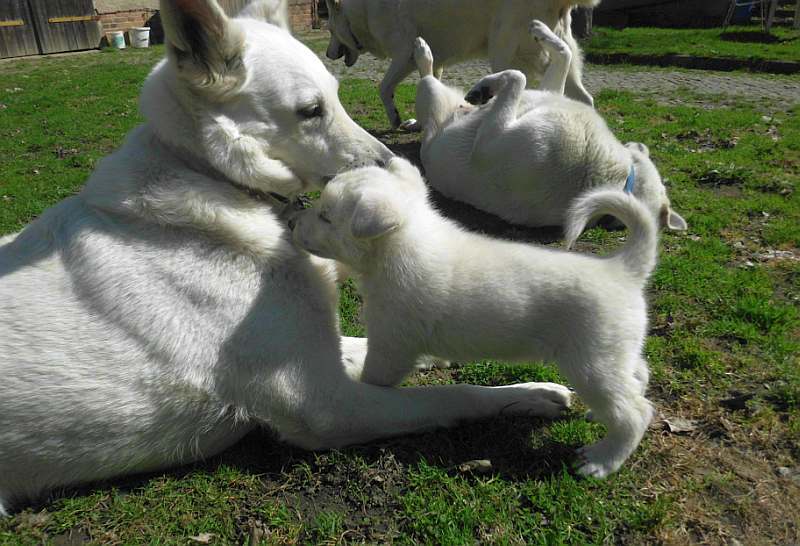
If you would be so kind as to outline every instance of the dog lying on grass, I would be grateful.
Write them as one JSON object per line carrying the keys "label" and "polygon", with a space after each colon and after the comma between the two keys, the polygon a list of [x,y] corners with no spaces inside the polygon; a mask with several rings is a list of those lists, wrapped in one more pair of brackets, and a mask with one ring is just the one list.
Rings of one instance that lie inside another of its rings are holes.
{"label": "dog lying on grass", "polygon": [[307,448],[331,448],[505,413],[553,415],[569,403],[569,395],[558,385],[533,383],[497,388],[460,385],[392,390],[357,382],[366,351],[366,340],[339,336],[333,263],[312,258],[292,244],[277,194],[288,196],[319,186],[342,170],[385,162],[393,154],[348,117],[337,96],[338,84],[316,55],[289,34],[286,2],[250,4],[239,18],[228,18],[214,0],[161,0],[168,58],[156,66],[144,86],[140,104],[146,122],[131,132],[120,149],[100,162],[82,192],[50,208],[21,232],[0,240],[0,516],[59,487],[177,466],[221,452],[259,424],[269,426],[286,441]]}
{"label": "dog lying on grass", "polygon": [[592,412],[593,418],[608,426],[608,435],[593,445],[581,448],[579,473],[602,478],[617,470],[636,448],[653,416],[653,406],[644,396],[650,372],[641,352],[647,327],[647,310],[643,292],[645,283],[656,263],[658,229],[652,215],[636,198],[615,190],[593,190],[576,199],[565,221],[567,244],[572,245],[590,220],[605,213],[619,219],[630,229],[628,241],[616,254],[603,258],[490,238],[466,231],[442,216],[429,204],[426,185],[416,168],[406,161],[395,157],[386,170],[370,166],[339,175],[325,187],[318,205],[295,216],[290,222],[296,244],[317,256],[339,260],[353,270],[364,299],[364,315],[368,338],[368,350],[361,378],[366,383],[389,386],[399,384],[422,354],[461,360],[492,358],[514,361],[554,360]]}
{"label": "dog lying on grass", "polygon": [[[423,36],[436,54],[435,74],[440,79],[444,67],[474,58],[488,58],[494,72],[513,67],[522,70],[532,79],[543,74],[547,61],[547,53],[538,44],[527,39],[526,23],[534,18],[544,21],[567,43],[574,57],[565,83],[568,96],[592,106],[593,100],[582,84],[582,66],[579,48],[571,33],[571,9],[575,6],[594,7],[600,0],[327,0],[331,38],[327,52],[328,58],[337,59],[344,56],[347,66],[353,65],[362,51],[367,51],[380,58],[390,57],[392,61],[380,85],[380,95],[392,127],[399,127],[402,121],[394,102],[394,89],[414,70],[413,41],[416,36]],[[416,127],[415,120],[408,120],[402,127],[412,129]]]}
{"label": "dog lying on grass", "polygon": [[645,145],[637,143],[620,144],[595,109],[563,96],[565,83],[575,58],[569,46],[540,21],[532,21],[530,28],[531,36],[549,53],[550,63],[537,90],[525,90],[526,78],[520,71],[508,70],[484,77],[464,96],[460,90],[449,88],[433,76],[434,58],[425,40],[417,37],[414,53],[421,79],[417,90],[416,107],[417,116],[424,129],[421,157],[428,182],[444,195],[497,215],[512,223],[536,227],[561,225],[569,203],[580,194],[595,187],[626,189],[643,202],[664,228],[686,230],[686,221],[672,209],[660,176]]}

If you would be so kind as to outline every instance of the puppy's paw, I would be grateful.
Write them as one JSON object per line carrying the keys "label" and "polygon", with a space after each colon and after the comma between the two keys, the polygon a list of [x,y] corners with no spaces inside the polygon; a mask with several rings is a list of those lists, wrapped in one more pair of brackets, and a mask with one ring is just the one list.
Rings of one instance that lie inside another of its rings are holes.
{"label": "puppy's paw", "polygon": [[479,80],[467,94],[464,99],[471,104],[478,105],[487,103],[492,98],[496,96],[504,89],[510,86],[518,86],[520,90],[525,88],[526,78],[524,74],[518,70],[511,69],[486,76]]}
{"label": "puppy's paw", "polygon": [[538,20],[533,20],[530,24],[529,29],[530,35],[546,49],[552,52],[562,55],[566,55],[570,54],[569,46],[560,38],[544,23]]}
{"label": "puppy's paw", "polygon": [[431,49],[422,37],[416,37],[414,45],[414,57],[420,77],[433,76],[433,57]]}
{"label": "puppy's paw", "polygon": [[605,440],[601,440],[593,445],[581,447],[577,450],[578,458],[576,470],[580,475],[602,479],[613,473],[621,466],[621,462],[616,460],[614,456],[614,449]]}
{"label": "puppy's paw", "polygon": [[416,370],[421,370],[442,369],[451,367],[451,363],[449,360],[441,359],[437,357],[428,355],[424,355],[417,359],[415,367]]}
{"label": "puppy's paw", "polygon": [[421,124],[415,119],[411,118],[401,123],[399,126],[400,129],[407,132],[421,132],[422,128]]}
{"label": "puppy's paw", "polygon": [[494,95],[490,87],[486,85],[481,86],[479,81],[465,96],[464,100],[472,105],[479,105],[486,104]]}
{"label": "puppy's paw", "polygon": [[532,383],[534,382],[494,388],[499,389],[516,389],[521,396],[518,400],[512,401],[503,408],[501,413],[505,415],[515,415],[538,416],[550,418],[554,418],[558,416],[570,406],[572,394],[569,389],[561,385],[553,383]]}

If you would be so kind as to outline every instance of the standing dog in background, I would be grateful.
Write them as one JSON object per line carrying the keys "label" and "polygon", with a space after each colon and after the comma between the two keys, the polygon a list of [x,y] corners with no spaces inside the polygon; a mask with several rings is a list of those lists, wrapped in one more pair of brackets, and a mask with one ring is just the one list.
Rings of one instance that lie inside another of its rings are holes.
{"label": "standing dog in background", "polygon": [[628,191],[645,204],[663,228],[686,230],[686,221],[672,209],[663,183],[645,145],[638,143],[622,144],[613,134],[597,111],[563,95],[574,59],[569,46],[539,20],[530,24],[531,39],[549,52],[550,62],[538,90],[525,90],[526,78],[520,71],[509,70],[483,77],[464,98],[463,92],[446,86],[434,77],[435,58],[424,40],[418,37],[415,43],[415,56],[421,79],[417,89],[416,112],[423,129],[421,157],[428,182],[447,197],[468,203],[513,223],[537,227],[562,225],[570,202],[585,191],[599,187]]}
{"label": "standing dog in background", "polygon": [[[331,35],[327,56],[333,60],[344,56],[347,66],[353,65],[362,51],[368,52],[380,58],[391,58],[391,63],[380,85],[380,96],[392,126],[397,128],[402,122],[394,102],[394,88],[415,69],[413,40],[420,35],[432,48],[435,64],[432,71],[440,78],[444,67],[475,58],[488,58],[494,72],[512,68],[520,69],[532,80],[542,75],[548,62],[548,52],[528,38],[528,22],[535,18],[542,21],[569,46],[573,58],[566,81],[566,95],[592,106],[594,100],[582,84],[582,63],[580,50],[571,32],[571,11],[574,6],[595,7],[600,0],[326,0],[329,14],[329,28]],[[413,119],[403,124],[406,129],[417,127]]]}
{"label": "standing dog in background", "polygon": [[161,0],[168,58],[155,67],[144,86],[140,103],[146,122],[131,132],[120,149],[100,162],[83,191],[51,208],[22,231],[0,242],[0,515],[54,488],[178,465],[220,452],[259,424],[271,426],[284,440],[306,448],[330,448],[504,413],[555,415],[570,399],[561,385],[533,384],[494,388],[462,385],[400,389],[371,386],[350,378],[359,375],[366,350],[365,340],[339,337],[333,267],[295,248],[274,195],[289,196],[320,185],[344,169],[386,162],[393,154],[347,116],[337,96],[338,84],[316,55],[287,32],[286,2],[254,5],[230,20],[214,0]]}

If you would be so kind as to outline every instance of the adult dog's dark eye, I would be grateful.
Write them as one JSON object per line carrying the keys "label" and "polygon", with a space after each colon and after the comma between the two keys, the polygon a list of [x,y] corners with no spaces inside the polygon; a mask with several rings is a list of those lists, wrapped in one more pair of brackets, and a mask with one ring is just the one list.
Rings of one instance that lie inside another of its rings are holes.
{"label": "adult dog's dark eye", "polygon": [[323,110],[322,105],[316,104],[311,106],[299,109],[298,114],[302,117],[306,119],[310,119],[323,116]]}

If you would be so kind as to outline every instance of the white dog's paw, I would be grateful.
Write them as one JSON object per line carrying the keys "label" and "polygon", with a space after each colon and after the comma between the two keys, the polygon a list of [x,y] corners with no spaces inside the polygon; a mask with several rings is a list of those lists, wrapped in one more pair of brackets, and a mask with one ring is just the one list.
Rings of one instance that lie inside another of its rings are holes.
{"label": "white dog's paw", "polygon": [[441,369],[448,368],[452,365],[450,361],[429,355],[423,355],[417,359],[415,366],[415,370],[422,370]]}
{"label": "white dog's paw", "polygon": [[524,74],[518,70],[511,69],[486,76],[479,80],[465,96],[465,100],[469,103],[475,105],[479,105],[484,104],[494,97],[503,89],[512,84],[518,84],[520,89],[524,89],[526,82],[526,78]]}
{"label": "white dog's paw", "polygon": [[558,416],[570,406],[572,394],[569,389],[561,385],[553,383],[540,383],[532,382],[493,388],[498,389],[509,389],[509,393],[513,392],[513,396],[516,400],[512,400],[500,411],[504,415],[515,415],[538,416],[550,418],[554,418]]}
{"label": "white dog's paw", "polygon": [[568,53],[569,49],[566,43],[560,38],[544,23],[538,20],[533,20],[530,24],[529,31],[534,39],[550,50],[561,53]]}
{"label": "white dog's paw", "polygon": [[618,461],[615,455],[615,449],[604,439],[592,445],[582,447],[577,450],[578,460],[576,463],[578,473],[584,476],[598,478],[602,479],[616,471],[621,465],[623,461]]}
{"label": "white dog's paw", "polygon": [[422,130],[422,126],[416,119],[410,118],[399,125],[399,129],[409,132],[419,132]]}
{"label": "white dog's paw", "polygon": [[423,38],[417,37],[414,44],[414,57],[420,77],[433,76],[433,56],[430,48]]}

